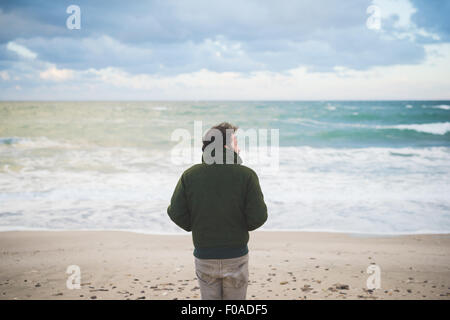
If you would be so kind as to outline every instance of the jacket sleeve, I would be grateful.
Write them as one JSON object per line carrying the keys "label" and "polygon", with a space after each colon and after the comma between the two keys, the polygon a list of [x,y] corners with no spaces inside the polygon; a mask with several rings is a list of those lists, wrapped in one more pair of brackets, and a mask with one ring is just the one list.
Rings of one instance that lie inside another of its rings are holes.
{"label": "jacket sleeve", "polygon": [[171,202],[167,210],[168,215],[173,222],[186,231],[191,231],[191,227],[190,214],[188,207],[185,191],[185,187],[183,175],[179,180],[176,186],[173,194],[171,200]]}
{"label": "jacket sleeve", "polygon": [[247,187],[246,201],[245,206],[245,215],[247,223],[248,231],[252,231],[262,226],[266,222],[267,218],[267,209],[266,205],[264,201],[264,197],[260,187],[259,180],[255,172],[252,171]]}

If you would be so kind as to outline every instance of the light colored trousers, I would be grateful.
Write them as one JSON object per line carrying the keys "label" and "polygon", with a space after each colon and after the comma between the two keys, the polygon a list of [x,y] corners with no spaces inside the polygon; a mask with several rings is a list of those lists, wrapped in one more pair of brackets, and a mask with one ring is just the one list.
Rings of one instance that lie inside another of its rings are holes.
{"label": "light colored trousers", "polygon": [[195,257],[195,267],[201,293],[202,300],[245,300],[247,291],[249,274],[248,267],[249,256],[248,253],[245,255],[240,257],[227,259],[199,259]]}

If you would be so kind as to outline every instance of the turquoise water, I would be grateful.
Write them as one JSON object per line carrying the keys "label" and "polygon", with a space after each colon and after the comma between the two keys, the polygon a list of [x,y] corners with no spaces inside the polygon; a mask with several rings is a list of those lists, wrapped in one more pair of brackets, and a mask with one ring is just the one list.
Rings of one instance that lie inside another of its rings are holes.
{"label": "turquoise water", "polygon": [[178,142],[170,140],[174,130],[182,128],[194,133],[194,121],[202,121],[204,131],[212,125],[226,120],[234,123],[243,129],[279,129],[279,170],[268,174],[256,165],[271,216],[264,229],[340,231],[383,234],[387,233],[450,232],[450,101],[403,101],[229,102],[214,102],[0,102],[0,229],[115,229],[162,233],[180,232],[168,219],[165,212],[176,181],[183,170],[200,160],[196,149],[191,163],[177,164],[172,161],[171,152]]}

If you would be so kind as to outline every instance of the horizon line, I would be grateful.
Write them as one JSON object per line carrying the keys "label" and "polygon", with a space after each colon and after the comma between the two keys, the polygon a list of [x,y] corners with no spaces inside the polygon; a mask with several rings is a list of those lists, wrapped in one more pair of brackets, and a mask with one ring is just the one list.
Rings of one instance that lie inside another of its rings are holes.
{"label": "horizon line", "polygon": [[338,102],[342,101],[342,102],[377,101],[393,102],[408,101],[450,101],[450,97],[446,99],[153,99],[108,99],[103,99],[81,100],[73,99],[63,100],[41,99],[34,99],[14,100],[16,99],[4,100],[0,99],[0,102],[330,102],[328,101]]}

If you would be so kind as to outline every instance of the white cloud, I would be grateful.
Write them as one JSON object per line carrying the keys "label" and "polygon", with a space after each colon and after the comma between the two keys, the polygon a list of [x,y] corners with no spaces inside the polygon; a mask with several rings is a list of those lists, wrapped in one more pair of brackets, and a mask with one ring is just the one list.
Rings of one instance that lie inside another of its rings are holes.
{"label": "white cloud", "polygon": [[[148,74],[132,74],[117,68],[90,69],[76,72],[76,79],[80,79],[78,91],[89,94],[89,96],[76,95],[65,97],[69,99],[98,99],[117,98],[182,100],[187,99],[282,99],[303,100],[312,99],[316,100],[339,99],[449,99],[450,81],[447,74],[450,69],[450,44],[435,44],[426,47],[428,56],[427,61],[420,65],[404,65],[375,67],[368,70],[357,70],[344,67],[337,67],[331,72],[309,72],[307,67],[299,67],[283,73],[266,71],[253,72],[249,74],[238,72],[217,72],[204,69],[194,72],[170,76],[164,76]],[[90,88],[85,91],[83,85]]]}
{"label": "white cloud", "polygon": [[[418,64],[373,67],[367,70],[359,70],[340,65],[329,71],[313,72],[305,65],[282,72],[274,72],[263,69],[253,72],[220,72],[205,68],[192,72],[186,72],[174,75],[164,75],[142,72],[135,74],[118,67],[92,68],[81,70],[59,68],[54,64],[36,59],[32,63],[28,60],[16,61],[8,70],[3,70],[0,77],[14,79],[14,85],[21,85],[28,99],[97,100],[106,99],[169,100],[195,100],[199,99],[210,100],[303,100],[362,99],[449,99],[450,81],[448,74],[450,67],[450,44],[433,44],[425,46],[427,59],[424,63]],[[0,99],[23,99],[23,95],[18,95],[11,85],[0,90]],[[53,83],[41,83],[37,79],[52,81]],[[22,76],[20,82],[15,80],[18,73]],[[225,44],[226,48],[233,48],[229,44]]]}
{"label": "white cloud", "polygon": [[74,74],[74,71],[69,69],[58,69],[54,66],[52,66],[39,74],[41,79],[48,80],[57,81],[57,82],[61,81],[65,81],[72,78]]}
{"label": "white cloud", "polygon": [[24,46],[11,41],[12,42],[8,42],[7,46],[5,47],[9,50],[14,52],[20,56],[24,58],[33,60],[34,59],[37,57],[37,54],[30,50],[26,47]]}
{"label": "white cloud", "polygon": [[10,79],[9,73],[6,71],[0,71],[0,77],[1,79],[6,81]]}
{"label": "white cloud", "polygon": [[417,11],[414,7],[409,0],[373,0],[373,4],[379,7],[381,12],[381,18],[386,19],[393,15],[397,15],[398,19],[395,24],[396,27],[407,27],[411,26],[411,16]]}
{"label": "white cloud", "polygon": [[435,40],[440,40],[440,37],[436,34],[429,32],[422,28],[418,28],[412,21],[411,16],[417,12],[417,10],[409,0],[373,0],[373,4],[379,7],[382,19],[386,20],[394,16],[398,17],[393,26],[396,30],[390,30],[388,34],[393,36],[398,39],[408,39],[415,42],[417,35]]}

